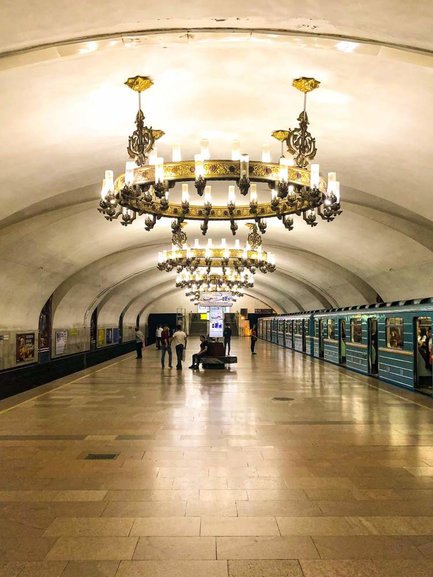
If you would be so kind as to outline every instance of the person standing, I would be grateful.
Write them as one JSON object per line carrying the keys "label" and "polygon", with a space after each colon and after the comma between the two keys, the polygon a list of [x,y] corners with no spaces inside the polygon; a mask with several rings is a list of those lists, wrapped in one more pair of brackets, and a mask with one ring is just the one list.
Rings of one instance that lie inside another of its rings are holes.
{"label": "person standing", "polygon": [[232,332],[231,328],[229,324],[226,324],[223,332],[224,344],[224,354],[226,355],[230,355],[231,347],[231,340]]}
{"label": "person standing", "polygon": [[251,340],[251,352],[252,354],[256,354],[255,351],[255,346],[258,339],[257,335],[257,331],[256,326],[253,326],[250,336]]}
{"label": "person standing", "polygon": [[163,330],[161,325],[158,325],[156,329],[156,347],[159,351],[161,348],[161,340],[162,332]]}
{"label": "person standing", "polygon": [[169,326],[165,325],[162,330],[161,337],[161,346],[162,350],[161,357],[161,365],[163,369],[165,366],[165,356],[168,352],[169,368],[172,368],[172,353],[170,333]]}
{"label": "person standing", "polygon": [[182,370],[182,363],[184,351],[187,345],[187,337],[186,333],[182,330],[182,326],[177,324],[176,330],[172,336],[171,345],[175,349],[177,360],[176,370]]}
{"label": "person standing", "polygon": [[137,360],[142,358],[142,350],[144,346],[145,340],[143,332],[141,331],[139,327],[135,327],[135,336],[136,355]]}

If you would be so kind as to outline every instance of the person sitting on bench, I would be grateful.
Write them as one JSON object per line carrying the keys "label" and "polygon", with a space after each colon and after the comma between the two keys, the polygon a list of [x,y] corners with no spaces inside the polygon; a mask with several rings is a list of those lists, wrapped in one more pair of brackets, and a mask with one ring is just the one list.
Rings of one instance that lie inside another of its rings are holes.
{"label": "person sitting on bench", "polygon": [[207,341],[205,336],[201,335],[203,336],[200,336],[200,351],[197,353],[192,355],[192,365],[188,368],[193,369],[199,369],[200,357],[203,357],[206,353],[208,349],[208,341]]}

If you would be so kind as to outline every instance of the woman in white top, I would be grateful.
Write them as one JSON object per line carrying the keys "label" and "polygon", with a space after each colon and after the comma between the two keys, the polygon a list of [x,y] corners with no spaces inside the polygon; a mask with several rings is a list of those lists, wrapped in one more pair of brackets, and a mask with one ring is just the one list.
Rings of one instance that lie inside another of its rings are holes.
{"label": "woman in white top", "polygon": [[181,371],[182,367],[182,362],[184,350],[186,349],[187,343],[187,335],[182,329],[181,325],[177,325],[176,330],[172,337],[171,343],[172,347],[176,350],[177,364],[176,369]]}

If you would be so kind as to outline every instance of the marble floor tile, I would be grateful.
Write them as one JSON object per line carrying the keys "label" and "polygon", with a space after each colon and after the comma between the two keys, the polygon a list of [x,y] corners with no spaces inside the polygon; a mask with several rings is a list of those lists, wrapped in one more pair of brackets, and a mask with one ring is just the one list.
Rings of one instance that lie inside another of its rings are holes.
{"label": "marble floor tile", "polygon": [[101,561],[106,560],[111,561],[131,559],[137,545],[137,537],[60,537],[50,550],[46,557],[49,560],[64,560],[83,561],[90,560]]}
{"label": "marble floor tile", "polygon": [[[301,560],[300,563],[304,577],[382,577],[382,575],[372,560]],[[412,576],[409,573],[406,577]]]}
{"label": "marble floor tile", "polygon": [[224,502],[210,501],[205,502],[201,501],[187,501],[186,515],[194,517],[212,516],[223,517],[227,516],[232,517],[237,517],[238,515],[237,507],[235,502],[223,501]]}
{"label": "marble floor tile", "polygon": [[417,559],[422,558],[421,552],[404,537],[394,537],[386,536],[372,535],[370,536],[323,536],[313,537],[314,543],[322,559]]}
{"label": "marble floor tile", "polygon": [[72,518],[56,518],[50,526],[45,531],[44,536],[53,537],[72,537],[89,536],[97,537],[128,536],[133,525],[134,519],[130,518],[110,518],[106,517],[96,518]]}
{"label": "marble floor tile", "polygon": [[24,537],[26,538],[20,537],[2,537],[0,540],[0,559],[3,561],[43,561],[55,542],[55,538],[35,537]]}
{"label": "marble floor tile", "polygon": [[367,535],[372,533],[364,523],[356,518],[334,517],[278,517],[276,518],[281,535],[328,536],[363,535]]}
{"label": "marble floor tile", "polygon": [[153,501],[149,502],[145,501],[136,501],[138,502],[128,501],[120,502],[119,500],[114,502],[109,502],[104,511],[103,516],[106,517],[164,517],[185,516],[186,502],[182,501],[176,502],[172,501],[166,502]]}
{"label": "marble floor tile", "polygon": [[214,560],[212,561],[190,560],[191,561],[178,560],[174,561],[161,560],[157,561],[125,561],[121,562],[120,567],[115,577],[227,577],[227,562]]}
{"label": "marble floor tile", "polygon": [[232,517],[227,516],[223,517],[201,517],[201,536],[279,536],[280,534],[275,518],[271,517]]}
{"label": "marble floor tile", "polygon": [[22,570],[19,574],[19,577],[64,577],[64,572],[67,562],[63,561],[42,561],[38,562],[31,562],[25,563]]}
{"label": "marble floor tile", "polygon": [[298,561],[290,560],[230,560],[228,563],[228,571],[229,577],[304,577],[300,565]]}
{"label": "marble floor tile", "polygon": [[308,537],[297,537],[217,537],[217,558],[220,559],[289,559],[314,559],[320,557],[312,540]]}
{"label": "marble floor tile", "polygon": [[119,567],[119,561],[69,561],[64,571],[61,575],[61,577],[115,577]]}
{"label": "marble floor tile", "polygon": [[185,536],[200,536],[200,527],[201,521],[200,517],[144,517],[135,520],[130,533],[131,536],[176,536],[180,537]]}
{"label": "marble floor tile", "polygon": [[134,560],[172,560],[176,559],[183,560],[212,560],[216,559],[216,546],[214,537],[140,537],[134,555]]}

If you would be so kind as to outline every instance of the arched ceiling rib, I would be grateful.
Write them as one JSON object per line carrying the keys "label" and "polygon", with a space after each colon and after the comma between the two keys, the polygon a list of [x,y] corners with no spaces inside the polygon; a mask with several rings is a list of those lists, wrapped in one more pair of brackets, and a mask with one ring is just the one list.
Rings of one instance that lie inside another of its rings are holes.
{"label": "arched ceiling rib", "polygon": [[416,8],[420,15],[416,19],[411,4],[400,0],[383,0],[379,3],[367,0],[361,4],[343,4],[337,0],[312,0],[302,3],[291,0],[257,0],[253,5],[245,0],[239,0],[235,4],[227,0],[216,3],[191,0],[179,15],[176,3],[168,2],[162,4],[156,0],[149,0],[144,4],[138,0],[129,0],[127,10],[113,0],[87,2],[83,0],[76,0],[66,11],[62,5],[43,0],[30,4],[22,0],[3,2],[0,13],[1,31],[0,52],[40,44],[64,41],[70,38],[150,29],[207,27],[211,29],[221,27],[237,27],[282,29],[300,33],[363,37],[378,41],[410,45],[431,50],[432,46],[429,24],[433,16],[431,4],[426,0],[418,1]]}

